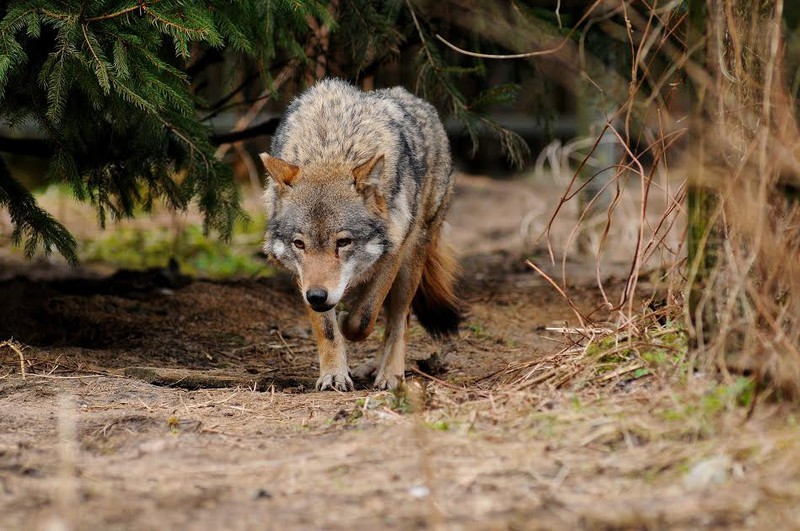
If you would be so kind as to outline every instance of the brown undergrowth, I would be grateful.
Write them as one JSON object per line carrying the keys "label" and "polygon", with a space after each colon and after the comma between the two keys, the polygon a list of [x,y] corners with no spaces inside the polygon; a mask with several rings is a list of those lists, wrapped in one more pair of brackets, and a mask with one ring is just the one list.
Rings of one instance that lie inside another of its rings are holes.
{"label": "brown undergrowth", "polygon": [[[586,355],[603,342],[615,353],[619,343],[634,342],[648,349],[650,323],[666,317],[678,325],[685,340],[678,362],[691,365],[683,372],[704,371],[729,384],[741,377],[752,378],[758,389],[774,396],[796,398],[800,387],[800,205],[797,192],[800,188],[800,127],[787,80],[784,1],[733,0],[726,2],[695,1],[661,6],[618,2],[594,3],[588,10],[589,25],[602,22],[608,32],[626,36],[633,62],[624,92],[605,78],[592,79],[588,71],[582,72],[609,108],[587,153],[575,159],[577,167],[550,165],[567,172],[565,190],[545,230],[551,263],[561,260],[562,275],[547,275],[540,262],[528,264],[553,285],[573,310],[586,339],[579,346],[581,366],[574,369],[578,375],[594,374],[593,363],[605,364],[605,359]],[[597,264],[597,286],[605,301],[598,309],[610,325],[578,310],[569,289],[570,281],[564,267],[582,236],[588,232]],[[630,261],[624,289],[618,298],[606,297],[601,269],[605,254],[618,246],[632,223]],[[568,238],[553,249],[552,223],[578,202],[577,221]],[[620,158],[609,166],[598,165],[602,143],[614,145]],[[633,218],[620,210],[636,193],[639,213]],[[656,277],[654,289],[638,290],[642,277]],[[562,54],[561,46],[530,55]],[[629,363],[618,371],[645,369]],[[525,373],[537,383],[543,374]],[[624,28],[611,21],[623,19]]]}
{"label": "brown undergrowth", "polygon": [[705,119],[703,142],[691,154],[693,185],[712,194],[706,209],[707,220],[700,235],[700,250],[689,268],[690,287],[698,294],[696,304],[688,309],[687,320],[702,352],[707,353],[709,361],[727,372],[750,372],[763,381],[768,391],[791,397],[800,396],[800,206],[797,192],[800,188],[800,137],[796,101],[791,97],[787,80],[783,18],[784,1],[761,3],[739,1],[712,12],[708,22],[708,78],[702,86],[707,96],[697,112]]}

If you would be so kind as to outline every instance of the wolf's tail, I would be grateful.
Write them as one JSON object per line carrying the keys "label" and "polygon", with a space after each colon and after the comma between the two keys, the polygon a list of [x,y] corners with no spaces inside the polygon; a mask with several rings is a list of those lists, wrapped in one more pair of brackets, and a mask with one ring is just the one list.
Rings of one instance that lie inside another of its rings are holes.
{"label": "wolf's tail", "polygon": [[456,292],[456,287],[460,274],[460,268],[449,247],[441,243],[438,234],[430,241],[421,281],[412,301],[412,308],[420,323],[433,338],[444,338],[457,335],[458,331],[458,326],[462,318],[462,307]]}

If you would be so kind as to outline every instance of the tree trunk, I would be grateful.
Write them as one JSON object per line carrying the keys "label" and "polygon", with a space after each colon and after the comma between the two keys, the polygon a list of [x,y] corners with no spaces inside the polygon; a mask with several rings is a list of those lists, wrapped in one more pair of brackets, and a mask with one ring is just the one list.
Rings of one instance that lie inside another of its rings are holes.
{"label": "tree trunk", "polygon": [[[694,150],[695,163],[688,177],[687,198],[688,227],[687,234],[687,255],[689,271],[687,287],[687,297],[691,340],[695,346],[702,345],[709,337],[714,335],[716,314],[710,302],[701,308],[701,301],[716,262],[716,250],[719,246],[720,234],[714,227],[714,219],[718,204],[718,197],[708,186],[704,170],[706,151],[704,132],[708,119],[704,111],[706,91],[702,85],[693,84],[690,89],[692,93],[690,136],[690,144]],[[693,50],[692,59],[699,65],[706,65],[708,12],[705,0],[688,0],[689,13],[688,49]]]}

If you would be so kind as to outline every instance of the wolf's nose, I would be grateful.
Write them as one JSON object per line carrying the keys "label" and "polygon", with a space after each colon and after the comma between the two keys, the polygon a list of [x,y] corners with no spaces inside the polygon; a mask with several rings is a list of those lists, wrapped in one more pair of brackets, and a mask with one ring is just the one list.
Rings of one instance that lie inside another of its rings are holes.
{"label": "wolf's nose", "polygon": [[328,292],[323,288],[314,287],[307,290],[306,294],[306,298],[309,303],[313,306],[320,306],[324,305],[327,300]]}

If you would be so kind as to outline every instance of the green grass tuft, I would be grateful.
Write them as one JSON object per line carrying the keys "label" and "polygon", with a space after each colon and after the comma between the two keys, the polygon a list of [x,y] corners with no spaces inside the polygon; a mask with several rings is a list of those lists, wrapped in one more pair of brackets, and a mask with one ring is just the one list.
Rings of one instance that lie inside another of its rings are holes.
{"label": "green grass tuft", "polygon": [[274,275],[274,269],[267,265],[264,259],[257,255],[261,235],[245,232],[242,226],[237,227],[230,242],[224,242],[213,236],[203,234],[202,228],[196,225],[189,225],[177,231],[165,228],[145,228],[121,226],[102,233],[95,239],[84,240],[79,251],[81,261],[88,263],[103,263],[117,267],[137,269],[152,267],[164,267],[172,256],[179,262],[182,272],[190,275],[217,278],[268,276]]}

